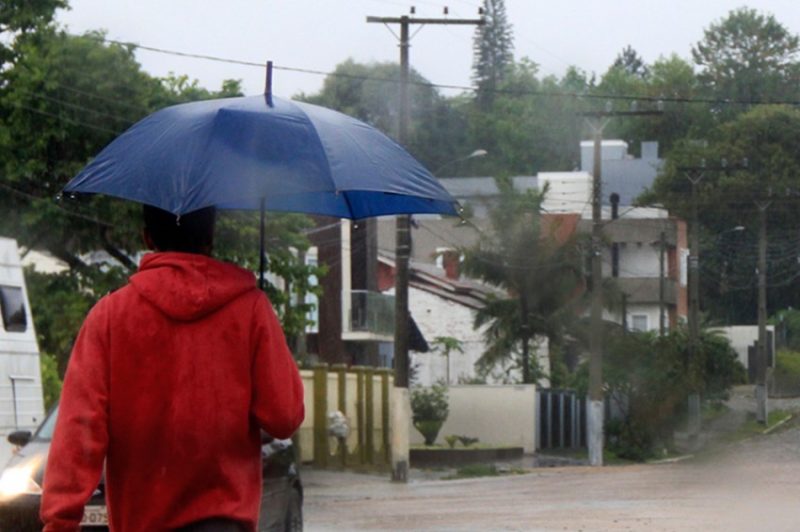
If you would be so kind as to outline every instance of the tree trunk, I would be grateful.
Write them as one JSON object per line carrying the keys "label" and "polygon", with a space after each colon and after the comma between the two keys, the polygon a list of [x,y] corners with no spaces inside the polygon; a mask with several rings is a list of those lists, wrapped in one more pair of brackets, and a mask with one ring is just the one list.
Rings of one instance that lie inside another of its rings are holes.
{"label": "tree trunk", "polygon": [[528,335],[524,334],[522,338],[522,348],[523,380],[523,384],[531,384],[530,365],[530,356],[529,349],[530,351],[529,339]]}

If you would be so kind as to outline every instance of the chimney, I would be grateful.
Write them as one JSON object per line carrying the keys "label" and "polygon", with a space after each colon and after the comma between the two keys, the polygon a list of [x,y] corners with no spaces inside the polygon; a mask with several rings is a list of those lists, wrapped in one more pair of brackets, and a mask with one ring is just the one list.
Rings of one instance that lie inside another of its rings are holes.
{"label": "chimney", "polygon": [[454,250],[447,250],[442,253],[442,264],[445,271],[445,274],[448,279],[458,280],[460,276],[459,265],[460,267],[460,256],[458,252]]}

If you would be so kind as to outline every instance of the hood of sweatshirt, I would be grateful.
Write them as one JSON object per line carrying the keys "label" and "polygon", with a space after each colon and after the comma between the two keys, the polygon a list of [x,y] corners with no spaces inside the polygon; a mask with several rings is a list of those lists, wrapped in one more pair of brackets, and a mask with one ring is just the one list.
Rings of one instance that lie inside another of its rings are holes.
{"label": "hood of sweatshirt", "polygon": [[130,284],[142,297],[172,319],[182,321],[193,321],[210,314],[244,293],[255,288],[255,277],[253,273],[238,266],[198,254],[171,252],[148,253],[142,258],[138,272],[130,278]]}

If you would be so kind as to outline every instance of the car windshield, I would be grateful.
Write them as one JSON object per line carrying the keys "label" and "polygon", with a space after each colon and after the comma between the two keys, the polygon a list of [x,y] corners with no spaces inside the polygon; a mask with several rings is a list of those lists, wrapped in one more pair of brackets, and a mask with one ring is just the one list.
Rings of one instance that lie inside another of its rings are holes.
{"label": "car windshield", "polygon": [[39,441],[50,441],[52,438],[57,418],[58,407],[56,407],[50,413],[34,435],[33,439]]}

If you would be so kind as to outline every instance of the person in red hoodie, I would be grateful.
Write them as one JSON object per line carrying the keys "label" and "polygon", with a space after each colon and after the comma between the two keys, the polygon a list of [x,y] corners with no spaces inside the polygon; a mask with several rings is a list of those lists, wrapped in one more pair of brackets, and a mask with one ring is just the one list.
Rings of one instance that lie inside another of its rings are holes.
{"label": "person in red hoodie", "polygon": [[45,472],[41,513],[45,532],[78,531],[85,504],[97,487],[105,464],[106,495],[112,532],[152,532],[182,530],[256,530],[261,492],[261,429],[278,438],[288,438],[297,430],[304,417],[302,382],[278,320],[266,296],[256,286],[253,273],[211,257],[215,211],[211,207],[179,217],[145,205],[145,243],[156,252],[146,254],[127,285],[101,299],[88,314],[78,336],[67,368],[56,427]]}

